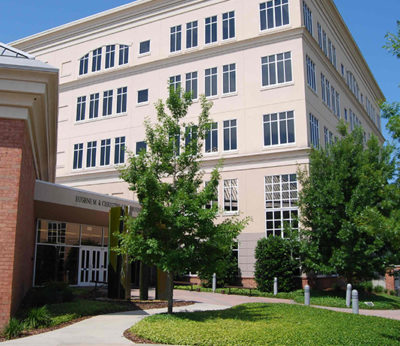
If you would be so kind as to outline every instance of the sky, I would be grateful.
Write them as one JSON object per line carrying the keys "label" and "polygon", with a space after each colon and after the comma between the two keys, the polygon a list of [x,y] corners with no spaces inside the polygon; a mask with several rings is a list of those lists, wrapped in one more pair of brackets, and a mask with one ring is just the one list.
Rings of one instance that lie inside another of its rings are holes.
{"label": "sky", "polygon": [[[400,20],[400,0],[382,0],[378,2],[374,0],[334,0],[343,18],[365,58],[388,101],[400,101],[400,60],[391,55],[382,48],[385,42],[384,36],[388,32],[397,33],[396,20]],[[13,41],[93,14],[131,2],[130,0],[14,0],[0,0],[0,42],[8,43]],[[389,138],[385,132],[385,137]]]}

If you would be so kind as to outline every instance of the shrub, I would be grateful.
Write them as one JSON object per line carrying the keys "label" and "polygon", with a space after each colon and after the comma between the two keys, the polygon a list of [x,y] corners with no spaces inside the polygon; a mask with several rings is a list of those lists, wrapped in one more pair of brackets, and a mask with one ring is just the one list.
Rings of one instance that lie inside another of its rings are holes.
{"label": "shrub", "polygon": [[398,295],[397,294],[395,290],[391,290],[389,291],[390,295],[394,296]]}
{"label": "shrub", "polygon": [[23,325],[20,321],[15,318],[11,318],[8,323],[5,327],[3,331],[5,338],[9,340],[10,339],[15,338],[19,336],[23,330]]}
{"label": "shrub", "polygon": [[373,287],[373,291],[376,293],[383,293],[384,291],[385,290],[383,286],[378,285],[378,286]]}
{"label": "shrub", "polygon": [[371,281],[364,281],[366,282],[361,282],[357,284],[353,285],[353,288],[359,291],[359,292],[363,292],[370,293],[373,291],[373,286]]}
{"label": "shrub", "polygon": [[258,241],[255,253],[256,260],[255,269],[255,278],[259,290],[264,292],[268,291],[272,291],[274,277],[278,277],[278,290],[281,292],[288,292],[294,290],[296,287],[296,278],[299,274],[299,262],[295,259],[298,254],[298,244],[289,239],[284,239],[278,236],[274,237],[264,238]]}
{"label": "shrub", "polygon": [[40,308],[34,308],[30,310],[27,317],[24,321],[25,325],[26,328],[31,329],[36,329],[40,327],[48,327],[51,323],[51,318],[46,306],[44,306]]}
{"label": "shrub", "polygon": [[48,304],[60,303],[64,302],[68,302],[73,300],[73,293],[71,289],[67,283],[61,282],[57,282],[53,281],[45,284],[43,287],[33,288],[29,291],[24,300],[23,306],[28,307],[39,307]]}

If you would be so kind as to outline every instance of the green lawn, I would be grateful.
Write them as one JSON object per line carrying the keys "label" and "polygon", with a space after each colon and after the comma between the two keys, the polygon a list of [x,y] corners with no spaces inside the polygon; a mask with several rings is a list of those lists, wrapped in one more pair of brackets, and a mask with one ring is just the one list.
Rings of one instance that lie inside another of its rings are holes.
{"label": "green lawn", "polygon": [[400,321],[396,321],[382,318],[341,313],[315,308],[296,305],[252,303],[240,305],[227,310],[189,313],[178,313],[171,315],[164,314],[151,316],[146,318],[131,328],[131,332],[143,338],[159,343],[186,345],[263,345],[267,344],[288,345],[294,344],[299,345],[398,345],[400,341]]}

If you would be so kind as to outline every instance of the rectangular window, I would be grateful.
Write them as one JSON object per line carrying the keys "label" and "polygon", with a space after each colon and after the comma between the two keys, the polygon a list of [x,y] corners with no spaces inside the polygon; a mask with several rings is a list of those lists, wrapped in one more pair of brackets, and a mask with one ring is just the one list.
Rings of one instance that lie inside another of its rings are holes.
{"label": "rectangular window", "polygon": [[139,53],[139,54],[143,54],[151,52],[150,51],[150,40],[146,40],[148,41],[144,41],[140,42]]}
{"label": "rectangular window", "polygon": [[139,154],[143,149],[146,153],[147,149],[147,143],[144,141],[139,141],[141,142],[136,142],[136,155],[140,155]]}
{"label": "rectangular window", "polygon": [[205,138],[205,152],[208,153],[214,152],[218,152],[218,122],[214,122],[210,124],[210,128],[207,130]]}
{"label": "rectangular window", "polygon": [[190,144],[192,140],[197,138],[197,134],[198,128],[197,126],[189,126],[185,128],[185,146],[191,145]]}
{"label": "rectangular window", "polygon": [[125,161],[125,136],[121,137],[119,137],[115,138],[115,142],[114,159],[114,164],[123,164]]}
{"label": "rectangular window", "polygon": [[330,83],[327,78],[326,80],[325,78],[326,94],[326,103],[329,108],[331,107],[330,89]]}
{"label": "rectangular window", "polygon": [[170,52],[174,52],[179,51],[181,50],[182,30],[181,25],[179,25],[170,28]]}
{"label": "rectangular window", "polygon": [[306,57],[307,80],[307,84],[316,92],[317,91],[316,82],[316,76],[315,65],[313,61],[307,56]]}
{"label": "rectangular window", "polygon": [[332,110],[335,115],[336,115],[336,108],[335,93],[335,89],[332,85],[331,87],[331,97],[332,103],[331,101],[332,106]]}
{"label": "rectangular window", "polygon": [[144,90],[139,90],[138,93],[138,99],[137,103],[147,103],[149,99],[148,94],[148,89],[142,89]]}
{"label": "rectangular window", "polygon": [[198,21],[194,21],[186,24],[186,48],[192,48],[197,46],[198,44]]}
{"label": "rectangular window", "polygon": [[348,120],[348,115],[346,107],[344,110],[344,116],[346,123]]}
{"label": "rectangular window", "polygon": [[228,65],[224,65],[223,68],[223,94],[236,92],[236,64],[230,64]]}
{"label": "rectangular window", "polygon": [[303,16],[304,24],[306,28],[310,33],[312,36],[313,32],[312,13],[311,11],[305,2],[303,0]]}
{"label": "rectangular window", "polygon": [[330,39],[328,37],[328,57],[331,62],[332,62],[332,44]]}
{"label": "rectangular window", "polygon": [[86,96],[82,96],[77,98],[77,104],[76,117],[76,121],[81,121],[85,119],[86,105]]}
{"label": "rectangular window", "polygon": [[325,77],[321,72],[321,94],[323,102],[326,102],[325,84]]}
{"label": "rectangular window", "polygon": [[318,148],[319,146],[319,123],[317,118],[315,117],[310,113],[309,113],[310,133],[310,145],[316,147],[314,148]]}
{"label": "rectangular window", "polygon": [[105,69],[114,67],[115,61],[115,45],[108,45],[106,46],[105,63]]}
{"label": "rectangular window", "polygon": [[260,29],[263,30],[274,28],[289,24],[289,15],[288,0],[272,0],[260,3]]}
{"label": "rectangular window", "polygon": [[294,143],[295,141],[294,114],[293,110],[286,112],[267,114],[263,116],[264,130],[264,146],[280,145],[281,144]]}
{"label": "rectangular window", "polygon": [[237,150],[237,120],[225,120],[227,121],[223,121],[223,125],[224,143],[224,151]]}
{"label": "rectangular window", "polygon": [[110,164],[110,160],[111,144],[111,139],[103,139],[105,140],[101,140],[101,144],[100,161],[100,166],[106,166]]}
{"label": "rectangular window", "polygon": [[117,113],[125,113],[127,110],[127,87],[117,88]]}
{"label": "rectangular window", "polygon": [[231,11],[226,13],[225,12],[222,16],[223,30],[223,38],[224,40],[232,38],[236,37],[235,36],[235,11]]}
{"label": "rectangular window", "polygon": [[181,76],[179,75],[174,76],[170,77],[170,87],[174,87],[172,88],[176,91],[180,90],[181,86]]}
{"label": "rectangular window", "polygon": [[79,71],[79,75],[87,74],[88,72],[88,68],[89,54],[87,54],[80,59]]}
{"label": "rectangular window", "polygon": [[103,116],[111,115],[112,113],[113,94],[113,90],[107,90],[109,91],[104,91],[103,96]]}
{"label": "rectangular window", "polygon": [[197,99],[198,97],[198,73],[196,72],[192,72],[190,73],[186,73],[186,83],[185,90],[186,92],[190,92],[192,96],[192,99]]}
{"label": "rectangular window", "polygon": [[213,16],[205,19],[205,43],[208,44],[213,43],[217,41],[217,16]]}
{"label": "rectangular window", "polygon": [[217,67],[213,67],[215,68],[210,68],[205,70],[205,96],[208,97],[217,95]]}
{"label": "rectangular window", "polygon": [[238,180],[236,179],[227,179],[229,180],[224,180],[224,212],[227,213],[236,213],[238,210]]}
{"label": "rectangular window", "polygon": [[262,86],[267,86],[271,85],[280,84],[292,81],[291,52],[280,53],[280,54],[263,57],[261,58],[262,68]]}
{"label": "rectangular window", "polygon": [[328,146],[333,144],[333,133],[330,131],[325,127],[324,128],[324,134],[325,148],[329,147]]}
{"label": "rectangular window", "polygon": [[323,45],[322,32],[322,28],[320,24],[321,23],[317,23],[318,39],[318,43],[321,49],[323,49]]}
{"label": "rectangular window", "polygon": [[98,49],[93,50],[92,63],[92,72],[98,71],[101,70],[101,64],[102,48],[98,48]]}
{"label": "rectangular window", "polygon": [[332,63],[336,69],[337,66],[336,55],[336,49],[334,45],[332,45]]}
{"label": "rectangular window", "polygon": [[98,117],[99,107],[99,93],[95,93],[90,95],[90,99],[89,114],[89,118],[91,119],[96,118]]}
{"label": "rectangular window", "polygon": [[336,93],[336,114],[339,119],[340,119],[341,115],[340,110],[340,95],[337,91]]}
{"label": "rectangular window", "polygon": [[90,141],[92,142],[88,142],[87,145],[86,167],[95,167],[96,165],[96,157],[97,141]]}
{"label": "rectangular window", "polygon": [[341,72],[343,79],[344,77],[344,66],[345,65],[341,64]]}
{"label": "rectangular window", "polygon": [[293,231],[298,229],[298,224],[297,220],[298,212],[297,202],[298,198],[298,190],[296,174],[284,174],[286,175],[265,176],[265,201],[266,223],[266,236],[278,236],[283,237],[285,236],[284,231],[285,227],[291,227]]}
{"label": "rectangular window", "polygon": [[119,65],[123,65],[128,63],[129,57],[129,46],[127,45],[120,45],[119,48]]}
{"label": "rectangular window", "polygon": [[326,56],[328,55],[327,50],[327,36],[325,31],[323,29],[323,34],[322,32],[323,36],[322,35],[323,39],[322,44],[323,42],[323,48],[322,46],[323,51]]}
{"label": "rectangular window", "polygon": [[83,154],[83,143],[79,143],[74,145],[74,150],[73,165],[73,169],[80,169],[82,168]]}

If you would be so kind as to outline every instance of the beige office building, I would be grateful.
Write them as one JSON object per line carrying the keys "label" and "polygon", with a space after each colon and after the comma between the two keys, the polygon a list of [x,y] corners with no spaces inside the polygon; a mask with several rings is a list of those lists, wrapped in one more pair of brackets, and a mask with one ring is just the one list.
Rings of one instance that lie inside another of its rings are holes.
{"label": "beige office building", "polygon": [[296,227],[298,185],[296,175],[299,165],[307,164],[310,146],[324,146],[335,140],[337,120],[345,119],[351,129],[359,125],[364,129],[366,139],[373,134],[382,139],[377,101],[384,96],[332,0],[306,0],[138,0],[129,4],[19,40],[12,45],[59,69],[59,102],[56,182],[67,186],[130,199],[134,198],[126,183],[120,180],[117,168],[128,160],[125,148],[134,153],[145,147],[143,122],[148,117],[155,122],[156,116],[154,104],[158,99],[166,99],[168,82],[192,91],[194,99],[189,118],[194,120],[200,111],[199,95],[204,94],[214,103],[211,113],[214,123],[204,147],[204,168],[208,173],[222,157],[224,163],[219,191],[219,203],[221,218],[232,215],[251,216],[252,220],[239,237],[238,257],[242,278],[252,278],[254,274],[254,249],[258,239],[270,235],[283,236],[283,223],[288,222]]}

